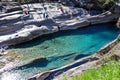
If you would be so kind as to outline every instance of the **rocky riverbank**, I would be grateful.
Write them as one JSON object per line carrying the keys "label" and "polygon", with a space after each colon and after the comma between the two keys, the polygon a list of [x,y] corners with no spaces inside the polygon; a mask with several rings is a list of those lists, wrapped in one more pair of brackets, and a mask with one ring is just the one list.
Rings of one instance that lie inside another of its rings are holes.
{"label": "rocky riverbank", "polygon": [[[80,28],[86,26],[93,24],[96,24],[109,22],[116,21],[118,19],[119,15],[120,14],[114,14],[108,11],[99,15],[93,16],[89,16],[85,18],[77,18],[69,19],[69,17],[66,19],[60,19],[60,17],[58,22],[57,20],[56,22],[51,19],[49,19],[42,21],[31,21],[33,22],[29,21],[25,26],[24,24],[24,28],[20,30],[16,31],[18,32],[13,32],[12,34],[4,35],[0,37],[0,46],[5,45],[14,45],[18,44],[31,40],[35,38],[43,35],[52,33],[57,32],[63,30],[67,30]],[[17,30],[20,26],[17,25],[23,25],[21,24],[23,23],[19,23],[17,24],[17,23],[13,26],[15,27],[8,27],[8,30],[13,30],[13,28],[16,29],[17,27]],[[59,20],[63,20],[64,21],[61,21]],[[2,28],[1,31],[2,29],[4,33],[4,31]],[[3,28],[5,27],[0,27]],[[46,23],[48,24],[45,24]],[[7,29],[6,30],[7,32]]]}
{"label": "rocky riverbank", "polygon": [[[86,14],[84,9],[78,8],[73,8],[71,9],[72,13],[72,15],[70,14],[65,15],[67,14],[60,15],[60,14],[57,16],[53,16],[52,20],[51,18],[50,18],[42,20],[40,19],[31,19],[27,18],[30,16],[24,16],[22,20],[21,17],[22,16],[24,15],[20,15],[21,11],[20,11],[9,13],[6,14],[6,18],[4,15],[0,15],[1,19],[0,20],[0,46],[7,45],[14,45],[29,41],[33,39],[43,35],[52,33],[60,31],[65,30],[75,29],[87,26],[95,24],[104,23],[115,21],[119,18],[120,14],[119,15],[120,11],[119,12],[120,7],[117,5],[116,5],[109,11],[107,11],[101,14],[93,16],[88,15],[84,15]],[[81,10],[82,12],[84,17],[82,19],[81,16]],[[67,10],[70,10],[66,7],[63,7]],[[40,4],[35,4],[38,5]],[[24,6],[26,6],[25,4]],[[37,15],[36,13],[35,15]],[[78,17],[75,17],[76,16]]]}
{"label": "rocky riverbank", "polygon": [[[25,22],[18,22],[20,21],[13,23],[9,23],[4,25],[4,21],[6,19],[2,19],[0,25],[1,25],[0,30],[1,30],[0,33],[1,37],[0,38],[0,46],[7,45],[14,45],[29,41],[40,36],[48,34],[53,33],[64,30],[70,30],[79,28],[95,24],[105,23],[115,21],[119,18],[120,15],[119,12],[116,12],[116,9],[111,10],[113,11],[107,11],[101,14],[94,16],[85,16],[84,18],[80,18],[79,13],[80,13],[79,11],[73,14],[73,18],[71,18],[71,15],[63,15],[52,18],[54,19],[38,20],[29,20]],[[58,76],[58,77],[55,78],[56,80],[60,76],[57,75],[59,75],[64,72],[69,75],[70,73],[71,75],[76,74],[75,69],[76,71],[76,67],[82,67],[77,65],[79,64],[80,65],[83,63],[84,63],[84,66],[81,68],[79,68],[80,72],[79,70],[78,73],[90,68],[94,66],[100,62],[104,61],[104,58],[100,58],[107,54],[111,48],[118,43],[119,39],[118,37],[118,39],[114,41],[109,45],[101,50],[99,52],[92,56],[90,56],[86,58],[81,59],[71,64],[65,66],[61,68],[53,70],[43,73],[41,73],[36,76],[37,75],[27,80],[45,80],[47,78],[53,78],[55,77],[53,76]],[[14,22],[16,19],[20,20],[21,18],[17,15],[15,19],[8,18],[8,19],[5,23],[9,22],[10,20]],[[77,18],[75,17],[76,15],[78,16]],[[88,68],[88,65],[92,65],[90,66]],[[77,66],[75,67],[73,69],[73,66]],[[71,74],[71,72],[72,70],[73,74]],[[27,17],[26,15],[25,19]],[[68,72],[65,72],[66,70]],[[22,24],[25,23],[24,25]],[[86,68],[84,67],[87,66]]]}
{"label": "rocky riverbank", "polygon": [[[65,75],[68,76],[72,76],[76,74],[79,74],[83,72],[88,69],[94,68],[95,67],[99,67],[101,64],[102,63],[106,61],[109,61],[105,58],[112,59],[110,58],[115,57],[116,59],[120,58],[119,51],[119,47],[120,43],[119,40],[120,42],[120,37],[118,37],[118,38],[109,44],[104,47],[95,54],[91,56],[83,58],[70,64],[58,69],[47,71],[36,75],[31,78],[27,79],[30,80],[49,80],[47,79],[54,80],[62,80],[62,79]],[[101,23],[110,22],[110,21],[118,19],[119,15],[120,16],[118,11],[120,10],[117,10],[117,14],[113,15],[114,12],[116,12],[116,9],[111,10],[113,11],[112,16],[111,13],[112,12],[108,12],[102,13],[105,15],[100,14],[98,17],[98,14],[96,18],[96,16],[88,18],[87,19],[88,25],[92,24],[96,24]],[[119,20],[117,24],[119,27]],[[102,17],[99,16],[102,15]],[[77,66],[77,67],[75,66],[76,64]],[[110,15],[111,15],[111,16],[107,16]],[[114,15],[114,19],[113,17]]]}
{"label": "rocky riverbank", "polygon": [[119,48],[118,48],[120,44],[120,37],[117,38],[117,39],[107,45],[102,48],[95,54],[91,56],[86,57],[78,60],[72,63],[62,67],[61,68],[48,71],[41,73],[36,75],[31,78],[27,79],[30,80],[50,80],[48,79],[53,80],[62,80],[62,79],[65,75],[67,76],[71,76],[82,73],[83,72],[88,69],[94,68],[95,67],[99,67],[101,64],[102,63],[109,60],[106,59],[111,59],[113,57],[117,58],[120,57],[120,54],[119,56],[118,52],[116,54],[116,50],[117,51],[119,51]]}

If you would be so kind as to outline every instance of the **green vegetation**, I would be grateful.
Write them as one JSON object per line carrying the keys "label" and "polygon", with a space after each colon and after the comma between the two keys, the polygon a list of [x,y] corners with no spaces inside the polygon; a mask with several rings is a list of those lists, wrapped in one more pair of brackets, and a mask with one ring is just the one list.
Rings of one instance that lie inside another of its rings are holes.
{"label": "green vegetation", "polygon": [[115,2],[117,0],[105,0],[105,4],[109,4],[111,2]]}
{"label": "green vegetation", "polygon": [[62,80],[120,80],[120,61],[116,61],[115,60],[111,61],[101,66],[100,68],[88,70],[86,71],[82,74],[80,74],[70,78],[68,77],[64,77],[64,79]]}

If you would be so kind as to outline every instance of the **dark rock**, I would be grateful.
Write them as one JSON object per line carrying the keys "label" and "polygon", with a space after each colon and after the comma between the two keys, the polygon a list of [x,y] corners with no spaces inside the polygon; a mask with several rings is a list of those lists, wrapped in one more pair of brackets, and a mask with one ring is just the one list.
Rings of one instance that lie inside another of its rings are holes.
{"label": "dark rock", "polygon": [[89,56],[89,54],[81,54],[77,55],[74,59],[75,60],[77,60],[84,57]]}
{"label": "dark rock", "polygon": [[43,46],[40,48],[45,49],[49,48],[49,46]]}
{"label": "dark rock", "polygon": [[120,14],[120,6],[116,5],[114,6],[109,10],[113,13],[116,14]]}
{"label": "dark rock", "polygon": [[90,60],[91,61],[99,60],[99,58],[97,57],[91,57]]}
{"label": "dark rock", "polygon": [[33,78],[27,79],[30,80],[37,80],[36,77],[31,77]]}
{"label": "dark rock", "polygon": [[56,68],[58,67],[53,67],[48,70],[51,70],[58,69]]}

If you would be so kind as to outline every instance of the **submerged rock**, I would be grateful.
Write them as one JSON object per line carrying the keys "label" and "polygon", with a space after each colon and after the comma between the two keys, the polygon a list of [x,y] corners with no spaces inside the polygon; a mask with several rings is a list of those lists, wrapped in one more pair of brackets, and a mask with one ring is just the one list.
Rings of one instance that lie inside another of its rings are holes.
{"label": "submerged rock", "polygon": [[33,67],[42,67],[47,66],[48,62],[48,60],[44,57],[40,57],[36,58],[32,60],[28,63],[24,65],[17,67],[17,69],[20,69]]}
{"label": "submerged rock", "polygon": [[[116,40],[112,42],[107,45],[102,49],[95,54],[91,56],[86,57],[78,60],[72,63],[57,69],[47,71],[42,73],[37,73],[39,74],[35,75],[32,77],[26,80],[63,80],[61,79],[65,76],[63,75],[74,76],[72,75],[83,73],[81,72],[85,71],[89,69],[92,69],[94,66],[95,68],[100,66],[105,61],[106,57],[109,57],[110,59],[115,56],[116,58],[116,55],[118,59],[120,56],[119,54],[120,50],[116,52],[118,53],[116,54],[114,54],[108,51],[112,50],[113,47],[117,45],[116,44],[120,41],[117,39]],[[113,51],[115,50],[114,48]]]}
{"label": "submerged rock", "polygon": [[81,58],[89,56],[89,54],[79,54],[73,59],[76,60],[77,60]]}

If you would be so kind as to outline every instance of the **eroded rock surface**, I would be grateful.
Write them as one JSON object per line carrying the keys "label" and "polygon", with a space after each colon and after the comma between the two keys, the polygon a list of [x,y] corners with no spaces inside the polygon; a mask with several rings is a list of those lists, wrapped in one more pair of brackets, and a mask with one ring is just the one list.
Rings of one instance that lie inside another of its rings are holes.
{"label": "eroded rock surface", "polygon": [[[43,35],[52,33],[57,32],[60,30],[65,30],[76,29],[78,28],[87,26],[92,24],[96,24],[110,22],[116,20],[117,20],[117,19],[119,15],[120,14],[112,14],[112,13],[108,11],[104,13],[99,15],[93,16],[89,16],[85,18],[77,18],[69,19],[69,17],[64,20],[60,18],[59,17],[59,22],[57,21],[51,20],[53,19],[48,19],[41,21],[27,21],[25,25],[22,24],[22,21],[21,23],[19,22],[11,25],[11,26],[9,25],[5,27],[3,26],[1,26],[1,30],[4,30],[0,32],[2,33],[1,34],[6,32],[7,33],[8,31],[12,31],[12,34],[10,34],[4,35],[0,37],[0,45],[14,45],[25,42],[31,40],[35,38]],[[17,32],[16,30],[17,28]]]}

